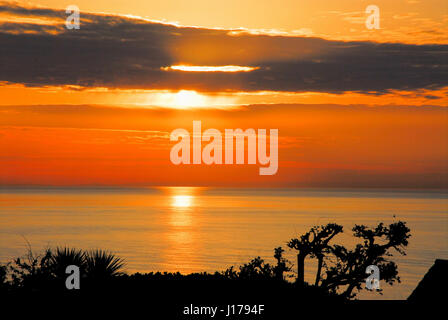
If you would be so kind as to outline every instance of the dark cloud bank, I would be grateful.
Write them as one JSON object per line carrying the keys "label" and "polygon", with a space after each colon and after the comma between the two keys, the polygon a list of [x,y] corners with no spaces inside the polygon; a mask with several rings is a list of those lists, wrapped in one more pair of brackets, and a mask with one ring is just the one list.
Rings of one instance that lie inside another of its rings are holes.
{"label": "dark cloud bank", "polygon": [[[303,37],[288,37],[242,34],[237,36],[229,34],[229,30],[179,27],[120,16],[81,13],[81,30],[67,30],[63,24],[67,15],[62,11],[47,9],[26,8],[11,4],[0,3],[0,13],[13,14],[17,16],[56,19],[61,20],[59,25],[0,22],[0,81],[24,84],[30,86],[57,85],[78,85],[88,87],[109,87],[159,89],[194,89],[208,91],[238,90],[251,91],[265,90],[334,92],[355,91],[379,94],[392,89],[411,90],[423,88],[434,89],[448,86],[448,45],[411,45],[395,43],[345,42]],[[236,73],[190,73],[178,71],[164,71],[160,68],[179,63],[202,65],[239,65],[259,67],[256,71]]]}

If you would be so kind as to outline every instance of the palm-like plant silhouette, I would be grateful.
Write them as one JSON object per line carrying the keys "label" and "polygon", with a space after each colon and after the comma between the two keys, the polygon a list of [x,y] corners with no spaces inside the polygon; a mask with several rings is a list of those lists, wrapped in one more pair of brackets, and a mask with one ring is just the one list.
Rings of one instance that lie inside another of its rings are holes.
{"label": "palm-like plant silhouette", "polygon": [[66,276],[65,271],[68,265],[75,265],[79,267],[81,271],[81,274],[83,274],[86,268],[86,254],[81,250],[67,247],[61,248],[58,247],[54,253],[52,253],[50,260],[50,268],[54,275],[58,278],[65,278]]}
{"label": "palm-like plant silhouette", "polygon": [[89,278],[96,279],[103,279],[112,277],[117,276],[123,274],[122,270],[124,266],[124,260],[116,256],[112,253],[108,251],[98,249],[87,252],[86,257],[86,273]]}

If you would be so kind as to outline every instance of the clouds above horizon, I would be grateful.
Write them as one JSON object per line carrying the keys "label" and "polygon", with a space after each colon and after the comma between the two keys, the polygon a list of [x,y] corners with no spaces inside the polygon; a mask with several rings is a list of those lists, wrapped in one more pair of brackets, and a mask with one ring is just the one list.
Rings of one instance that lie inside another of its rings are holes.
{"label": "clouds above horizon", "polygon": [[[436,89],[448,86],[448,45],[415,45],[395,43],[351,42],[333,41],[316,38],[258,35],[231,30],[176,26],[130,17],[108,14],[81,13],[81,30],[67,30],[64,24],[67,16],[63,10],[24,7],[16,3],[0,2],[0,43],[0,82],[24,84],[28,86],[46,86],[75,85],[83,87],[132,88],[151,89],[192,89],[202,91],[259,91],[324,92],[339,93],[349,91],[378,94],[394,90]],[[185,64],[209,66],[235,65],[257,67],[255,71],[230,73],[167,71],[162,68],[178,64]]]}

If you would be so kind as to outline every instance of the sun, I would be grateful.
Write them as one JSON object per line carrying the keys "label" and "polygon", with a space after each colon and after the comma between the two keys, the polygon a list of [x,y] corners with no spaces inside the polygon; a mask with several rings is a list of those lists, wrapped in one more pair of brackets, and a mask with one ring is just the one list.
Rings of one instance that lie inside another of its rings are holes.
{"label": "sun", "polygon": [[190,207],[192,202],[192,196],[188,195],[174,195],[173,198],[172,206],[175,207]]}
{"label": "sun", "polygon": [[206,107],[208,103],[207,97],[192,90],[181,90],[177,92],[168,92],[158,93],[151,97],[149,103],[152,104],[161,106],[174,108],[185,109],[192,107]]}
{"label": "sun", "polygon": [[195,107],[201,106],[205,106],[206,104],[206,98],[202,95],[198,94],[196,91],[190,90],[180,90],[179,92],[174,95],[174,105],[178,107],[184,107],[197,106]]}
{"label": "sun", "polygon": [[145,103],[143,104],[150,106],[156,106],[179,109],[200,108],[231,108],[236,106],[236,97],[225,95],[209,95],[198,92],[194,90],[187,90],[183,89],[176,92],[167,91],[146,93]]}

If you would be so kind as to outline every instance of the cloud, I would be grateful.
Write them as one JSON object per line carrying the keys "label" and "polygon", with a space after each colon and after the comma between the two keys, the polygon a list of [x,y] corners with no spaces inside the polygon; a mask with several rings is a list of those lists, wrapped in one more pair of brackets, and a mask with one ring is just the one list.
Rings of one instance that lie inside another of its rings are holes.
{"label": "cloud", "polygon": [[[448,85],[447,45],[413,45],[397,43],[349,42],[327,40],[309,37],[261,34],[221,29],[209,29],[197,27],[184,27],[132,17],[108,14],[81,13],[81,28],[70,30],[65,29],[65,11],[46,8],[25,7],[15,3],[0,3],[0,13],[5,15],[46,19],[59,19],[61,23],[16,23],[12,21],[0,21],[0,64],[0,82],[19,83],[29,86],[68,86],[143,89],[190,89],[202,91],[260,91],[267,90],[301,92],[307,91],[341,93],[347,91],[385,93],[391,90],[437,89]],[[258,68],[250,72],[221,73],[207,72],[188,72],[168,70],[167,67],[178,64],[205,66],[223,66],[227,65],[246,66]]]}

